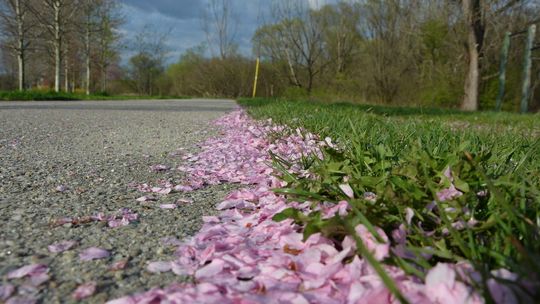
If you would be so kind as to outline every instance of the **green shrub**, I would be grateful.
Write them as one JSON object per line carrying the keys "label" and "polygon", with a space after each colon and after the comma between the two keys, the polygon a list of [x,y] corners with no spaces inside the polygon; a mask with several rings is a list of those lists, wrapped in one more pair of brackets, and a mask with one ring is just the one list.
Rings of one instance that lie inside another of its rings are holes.
{"label": "green shrub", "polygon": [[292,86],[294,87],[289,87],[284,91],[283,96],[282,98],[287,100],[300,101],[304,101],[308,99],[309,98],[309,94],[306,89],[300,87]]}

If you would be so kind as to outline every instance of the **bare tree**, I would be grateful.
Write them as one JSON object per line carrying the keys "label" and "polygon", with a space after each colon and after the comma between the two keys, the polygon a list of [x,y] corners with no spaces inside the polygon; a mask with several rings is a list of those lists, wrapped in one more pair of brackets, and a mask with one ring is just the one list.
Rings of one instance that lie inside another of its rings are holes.
{"label": "bare tree", "polygon": [[288,42],[285,36],[280,34],[286,30],[283,30],[284,24],[273,24],[260,27],[256,32],[253,38],[255,46],[257,49],[259,54],[268,59],[274,62],[285,62],[284,68],[291,84],[297,87],[302,87],[302,86],[297,73],[298,66],[297,65],[299,54],[295,53]]}
{"label": "bare tree", "polygon": [[18,67],[18,89],[23,91],[26,87],[26,66],[27,52],[31,43],[30,33],[35,24],[29,13],[29,0],[2,0],[0,7],[0,19],[2,22],[2,30],[11,41],[6,44],[12,51],[16,55]]}
{"label": "bare tree", "polygon": [[358,42],[362,39],[357,29],[358,24],[360,24],[360,13],[359,6],[349,1],[341,1],[334,5],[327,5],[322,8],[319,13],[321,16],[323,24],[324,37],[329,58],[335,65],[336,72],[341,74],[345,70],[346,66],[352,59],[352,55],[359,47]]}
{"label": "bare tree", "polygon": [[68,28],[77,10],[79,2],[78,0],[43,0],[40,5],[34,6],[32,10],[34,14],[39,21],[41,26],[49,33],[49,43],[53,46],[54,54],[54,64],[55,68],[54,75],[55,91],[59,93],[61,84],[61,71],[63,59],[63,55],[65,51],[64,44],[65,37],[69,29]]}
{"label": "bare tree", "polygon": [[146,95],[153,95],[155,92],[157,79],[162,75],[165,69],[165,62],[168,52],[166,43],[169,33],[161,33],[148,26],[135,37],[133,48],[138,53],[130,58],[130,74],[135,88],[139,94]]}
{"label": "bare tree", "polygon": [[365,50],[365,57],[369,59],[364,62],[371,76],[372,86],[369,88],[381,102],[386,103],[394,102],[403,84],[400,80],[407,74],[412,74],[415,68],[415,57],[418,49],[415,45],[418,21],[416,14],[419,10],[419,0],[386,0],[384,1],[369,1],[362,7],[364,23],[362,28],[364,37],[366,37]]}
{"label": "bare tree", "polygon": [[87,95],[90,95],[91,91],[91,55],[92,39],[94,34],[99,31],[98,23],[97,18],[97,14],[100,6],[103,5],[103,1],[99,0],[83,0],[81,4],[82,22],[82,28],[84,39],[84,46],[85,68],[85,90]]}
{"label": "bare tree", "polygon": [[236,52],[237,48],[235,41],[238,22],[234,16],[232,10],[231,0],[210,0],[206,10],[203,15],[203,29],[206,34],[208,43],[211,49],[215,49],[216,45],[221,59],[225,59]]}
{"label": "bare tree", "polygon": [[[263,26],[256,34],[254,39],[261,49],[284,62],[286,62],[292,84],[296,86],[305,88],[309,94],[312,90],[316,78],[330,62],[326,58],[324,35],[323,29],[324,25],[322,14],[319,11],[311,9],[307,3],[303,1],[276,1],[273,6],[272,13],[274,20],[274,24]],[[305,78],[304,82],[301,78]]]}
{"label": "bare tree", "polygon": [[96,48],[97,58],[97,65],[100,67],[101,77],[100,91],[105,92],[107,88],[108,78],[108,70],[113,61],[118,60],[121,46],[119,42],[122,37],[116,29],[124,22],[124,18],[121,14],[119,9],[117,0],[102,0],[102,5],[98,7],[97,16],[98,27]]}

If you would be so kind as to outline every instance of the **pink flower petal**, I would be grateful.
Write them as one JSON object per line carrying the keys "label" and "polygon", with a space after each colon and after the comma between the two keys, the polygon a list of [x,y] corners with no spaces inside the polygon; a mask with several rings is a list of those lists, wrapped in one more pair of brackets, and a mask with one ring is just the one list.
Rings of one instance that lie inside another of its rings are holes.
{"label": "pink flower petal", "polygon": [[223,260],[215,259],[209,264],[200,269],[195,273],[195,277],[200,280],[214,276],[223,270],[225,263]]}
{"label": "pink flower petal", "polygon": [[87,249],[86,249],[79,254],[79,256],[82,261],[89,261],[93,260],[106,258],[110,256],[110,253],[106,250],[100,248],[92,247]]}
{"label": "pink flower petal", "polygon": [[152,262],[148,264],[147,269],[149,272],[156,273],[167,272],[171,270],[172,269],[172,265],[171,262],[164,262],[159,261],[155,262]]}
{"label": "pink flower petal", "polygon": [[63,193],[67,191],[69,189],[64,185],[60,185],[56,187],[55,190],[57,192]]}
{"label": "pink flower petal", "polygon": [[[383,242],[379,243],[375,237],[369,231],[364,225],[360,224],[355,228],[358,235],[362,240],[367,248],[375,257],[379,262],[389,256],[390,247],[388,238],[382,229],[376,227],[375,229],[380,237],[382,238]],[[356,250],[356,242],[351,236],[347,236],[342,243],[342,248],[351,248],[351,252],[352,251]]]}
{"label": "pink flower petal", "polygon": [[25,296],[15,296],[10,298],[4,303],[7,304],[35,304],[38,302],[36,298]]}
{"label": "pink flower petal", "polygon": [[35,286],[35,287],[39,286],[48,281],[49,281],[50,278],[48,274],[46,273],[38,273],[40,274],[36,274],[30,275],[30,279],[29,282],[31,286]]}
{"label": "pink flower petal", "polygon": [[452,172],[450,166],[449,166],[444,170],[443,175],[443,176],[447,177],[450,181],[454,181],[453,180]]}
{"label": "pink flower petal", "polygon": [[9,278],[7,279],[15,279],[22,278],[26,276],[30,276],[47,272],[47,266],[42,264],[32,264],[30,265],[24,266],[8,273],[7,277]]}
{"label": "pink flower petal", "polygon": [[348,184],[343,184],[339,185],[339,187],[343,192],[346,196],[352,199],[354,198],[354,192],[350,185]]}
{"label": "pink flower petal", "polygon": [[64,240],[66,241],[61,241],[48,246],[48,250],[52,253],[60,253],[68,250],[75,246],[77,243],[76,241]]}
{"label": "pink flower petal", "polygon": [[152,201],[156,201],[157,199],[151,196],[144,196],[137,198],[136,201],[141,202]]}
{"label": "pink flower petal", "polygon": [[125,269],[126,265],[127,267],[128,261],[126,260],[120,260],[122,261],[118,261],[112,264],[109,268],[110,271],[117,271]]}
{"label": "pink flower petal", "polygon": [[11,284],[8,283],[0,285],[0,301],[5,301],[13,294],[15,290],[15,286],[14,286]]}
{"label": "pink flower petal", "polygon": [[121,219],[116,219],[108,221],[108,226],[111,228],[116,228],[118,227],[125,226],[129,225],[129,221],[125,221]]}
{"label": "pink flower petal", "polygon": [[174,189],[175,191],[184,192],[192,192],[194,189],[192,187],[185,185],[177,185],[179,186],[175,186]]}
{"label": "pink flower petal", "polygon": [[220,219],[216,216],[203,216],[203,222],[206,223],[219,223],[220,221]]}
{"label": "pink flower petal", "polygon": [[407,224],[409,224],[410,226],[413,216],[414,218],[414,210],[408,207],[406,209],[406,220]]}
{"label": "pink flower petal", "polygon": [[160,191],[157,191],[157,193],[164,195],[170,194],[172,192],[172,188],[163,188],[165,189],[161,189]]}
{"label": "pink flower petal", "polygon": [[81,285],[77,287],[77,289],[73,292],[72,297],[76,300],[81,300],[87,298],[91,296],[96,292],[97,284],[96,282],[89,282]]}
{"label": "pink flower petal", "polygon": [[127,296],[125,297],[124,297],[117,299],[106,302],[106,304],[136,304],[137,302],[136,300],[131,297]]}
{"label": "pink flower petal", "polygon": [[177,207],[177,205],[175,204],[161,204],[160,207],[162,209],[176,209]]}
{"label": "pink flower petal", "polygon": [[452,200],[459,197],[463,195],[463,193],[455,188],[456,187],[452,184],[449,188],[445,189],[442,190],[437,193],[437,199],[441,202]]}
{"label": "pink flower petal", "polygon": [[234,208],[241,209],[248,209],[252,210],[256,208],[255,204],[242,200],[226,200],[219,204],[216,208],[218,210],[222,210]]}

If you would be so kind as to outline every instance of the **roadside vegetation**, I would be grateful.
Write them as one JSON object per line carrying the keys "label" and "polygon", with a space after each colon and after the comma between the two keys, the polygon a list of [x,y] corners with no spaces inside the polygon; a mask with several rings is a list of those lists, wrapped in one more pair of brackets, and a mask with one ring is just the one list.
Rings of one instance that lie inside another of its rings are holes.
{"label": "roadside vegetation", "polygon": [[[540,7],[537,1],[512,1],[504,0],[473,4],[469,1],[415,1],[382,0],[378,1],[339,1],[335,4],[316,7],[304,5],[308,1],[273,1],[270,17],[258,27],[253,36],[253,57],[260,57],[261,61],[257,97],[281,97],[289,99],[309,98],[330,101],[348,100],[360,103],[375,103],[387,105],[459,108],[466,110],[495,110],[499,91],[501,52],[507,30],[512,33],[507,65],[505,90],[502,100],[502,110],[515,112],[519,111],[522,94],[524,50],[528,27],[538,22]],[[164,91],[170,88],[176,94],[240,97],[251,96],[256,59],[247,57],[236,52],[236,43],[227,32],[214,29],[209,32],[221,42],[193,48],[167,69],[163,78]],[[533,61],[531,72],[529,111],[534,112],[540,108],[540,65]],[[208,15],[218,16],[220,21],[210,19],[210,24],[224,24],[234,28],[234,18],[229,18],[231,6],[214,8]],[[214,55],[211,59],[204,55],[209,51]],[[538,48],[532,52],[538,54]]]}
{"label": "roadside vegetation", "polygon": [[190,97],[182,96],[154,96],[132,95],[108,95],[107,93],[87,95],[83,93],[70,93],[64,92],[44,91],[34,90],[32,91],[0,91],[0,101],[50,101],[55,100],[64,101],[87,100],[121,100],[144,99],[185,99]]}
{"label": "roadside vegetation", "polygon": [[[66,0],[57,6],[55,1],[14,0],[0,2],[0,90],[47,88],[69,92],[81,90],[87,93],[107,92],[111,95],[169,95],[236,98],[252,96],[256,61],[260,58],[257,97],[312,98],[329,101],[348,100],[361,103],[375,103],[388,105],[460,108],[470,111],[495,109],[497,98],[501,92],[502,110],[518,112],[522,98],[528,101],[527,112],[540,110],[540,66],[537,61],[540,30],[531,36],[532,50],[530,69],[529,94],[523,94],[525,75],[525,45],[533,25],[539,26],[540,4],[535,0],[460,1],[438,0],[429,1],[409,0],[332,1],[324,6],[322,1],[300,1],[278,0],[261,2],[256,26],[253,30],[250,45],[235,29],[245,28],[240,17],[244,12],[231,0],[210,0],[201,6],[201,41],[175,58],[171,58],[174,38],[158,27],[144,26],[135,37],[122,37],[130,16],[122,14],[122,3],[118,0]],[[500,86],[501,62],[507,61],[504,86]],[[501,56],[501,50],[510,35],[506,61]],[[245,52],[251,47],[251,55]]]}
{"label": "roadside vegetation", "polygon": [[[324,159],[306,157],[301,166],[310,173],[309,178],[290,173],[291,164],[278,157],[274,157],[274,165],[288,184],[286,188],[278,190],[292,201],[331,202],[348,201],[353,210],[349,215],[324,219],[320,211],[313,210],[307,215],[295,209],[287,209],[273,219],[280,220],[291,218],[303,225],[305,237],[320,232],[339,243],[347,236],[355,236],[354,227],[362,223],[382,242],[374,227],[380,227],[390,239],[392,249],[389,258],[379,261],[359,244],[359,252],[374,266],[384,263],[400,267],[408,273],[424,278],[426,271],[440,262],[459,263],[468,262],[478,274],[478,278],[460,278],[471,281],[489,299],[494,280],[504,283],[526,302],[531,302],[531,291],[523,287],[523,282],[537,282],[540,271],[540,147],[538,115],[521,115],[494,113],[465,114],[455,111],[305,102],[258,99],[244,99],[239,102],[256,119],[272,119],[275,124],[286,124],[293,128],[302,128],[325,137],[330,137],[338,148],[324,150]],[[385,282],[390,289],[398,293],[388,275]],[[517,279],[503,274],[505,269],[518,275]]]}

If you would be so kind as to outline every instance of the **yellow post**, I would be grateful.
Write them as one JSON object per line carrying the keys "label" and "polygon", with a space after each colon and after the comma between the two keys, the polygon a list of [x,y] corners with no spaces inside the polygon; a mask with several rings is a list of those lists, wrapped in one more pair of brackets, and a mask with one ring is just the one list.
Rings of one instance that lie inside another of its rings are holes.
{"label": "yellow post", "polygon": [[254,80],[253,93],[252,97],[255,98],[256,96],[257,90],[258,78],[259,72],[260,58],[257,58],[256,63],[256,69],[255,76]]}

